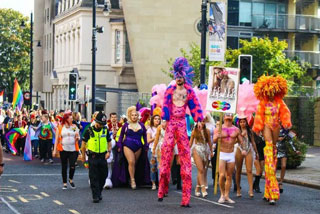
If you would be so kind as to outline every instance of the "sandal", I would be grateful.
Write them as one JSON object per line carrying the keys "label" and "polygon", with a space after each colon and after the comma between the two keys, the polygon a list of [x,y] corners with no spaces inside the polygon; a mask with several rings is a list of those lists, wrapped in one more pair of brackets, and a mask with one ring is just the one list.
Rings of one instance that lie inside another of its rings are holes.
{"label": "sandal", "polygon": [[131,187],[134,191],[136,188],[136,186],[135,179],[131,179]]}
{"label": "sandal", "polygon": [[[205,188],[205,185],[201,185],[201,189],[202,195],[203,198],[207,197],[208,194]],[[204,188],[204,192],[203,190]]]}
{"label": "sandal", "polygon": [[199,197],[201,194],[199,190],[199,189],[201,186],[200,185],[196,185],[195,192],[195,196]]}

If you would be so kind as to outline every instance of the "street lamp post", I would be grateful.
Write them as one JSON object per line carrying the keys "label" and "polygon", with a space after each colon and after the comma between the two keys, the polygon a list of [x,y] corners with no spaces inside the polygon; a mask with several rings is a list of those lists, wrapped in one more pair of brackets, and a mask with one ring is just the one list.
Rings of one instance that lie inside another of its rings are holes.
{"label": "street lamp post", "polygon": [[96,0],[93,0],[92,8],[93,12],[92,19],[93,20],[92,23],[93,27],[92,32],[92,115],[95,111],[95,101],[96,83],[96,49],[97,51],[96,44],[96,32],[97,34],[96,27]]}
{"label": "street lamp post", "polygon": [[30,40],[30,70],[30,90],[29,88],[30,92],[30,111],[32,108],[32,98],[33,82],[33,14],[32,11],[30,16],[31,18],[30,23],[31,21]]}
{"label": "street lamp post", "polygon": [[207,6],[208,0],[202,0],[201,9],[202,16],[201,23],[202,28],[201,29],[201,56],[200,73],[200,85],[205,84],[206,66],[206,42],[207,24]]}

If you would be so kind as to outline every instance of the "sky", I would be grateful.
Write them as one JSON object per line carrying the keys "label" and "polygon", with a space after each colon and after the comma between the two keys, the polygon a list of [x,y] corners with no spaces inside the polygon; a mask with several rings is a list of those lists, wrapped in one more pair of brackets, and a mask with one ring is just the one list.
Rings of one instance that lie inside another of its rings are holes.
{"label": "sky", "polygon": [[0,0],[0,8],[11,8],[20,12],[26,16],[30,16],[30,14],[34,9],[34,0]]}

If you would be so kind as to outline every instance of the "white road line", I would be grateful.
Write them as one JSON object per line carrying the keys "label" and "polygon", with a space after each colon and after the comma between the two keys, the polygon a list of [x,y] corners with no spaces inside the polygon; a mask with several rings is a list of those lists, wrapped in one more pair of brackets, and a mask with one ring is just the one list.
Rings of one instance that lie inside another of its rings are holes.
{"label": "white road line", "polygon": [[31,188],[35,190],[39,189],[35,186],[33,185],[32,185],[30,185]]}
{"label": "white road line", "polygon": [[49,196],[47,193],[43,192],[40,193],[40,194],[46,197],[50,197]]}
{"label": "white road line", "polygon": [[[196,197],[191,195],[192,198],[204,201],[210,203],[221,206],[228,208],[232,208],[231,209],[235,207],[224,204],[221,204],[217,202],[212,201],[202,198]],[[181,194],[183,193],[176,191],[175,190],[176,193]]]}
{"label": "white road line", "polygon": [[13,180],[8,180],[9,182],[16,183],[20,184],[22,182],[20,182]]}
{"label": "white road line", "polygon": [[[14,177],[19,176],[61,176],[61,174],[3,174],[2,177],[11,177],[16,176]],[[88,176],[88,173],[78,173],[74,175],[77,176],[81,176],[85,175]]]}
{"label": "white road line", "polygon": [[77,211],[72,209],[69,209],[70,212],[74,214],[81,214]]}
{"label": "white road line", "polygon": [[9,207],[9,209],[10,209],[16,214],[22,214],[19,212],[12,206],[2,197],[0,197],[1,201]]}
{"label": "white road line", "polygon": [[64,205],[63,203],[57,200],[53,200],[54,204],[55,202],[56,204],[61,206]]}

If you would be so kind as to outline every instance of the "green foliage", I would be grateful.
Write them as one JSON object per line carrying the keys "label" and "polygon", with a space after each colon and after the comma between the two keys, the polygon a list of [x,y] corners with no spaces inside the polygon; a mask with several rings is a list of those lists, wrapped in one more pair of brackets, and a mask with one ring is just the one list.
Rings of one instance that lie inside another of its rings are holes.
{"label": "green foliage", "polygon": [[[253,56],[253,82],[256,82],[258,78],[264,74],[272,75],[275,74],[280,74],[289,81],[289,85],[301,85],[310,80],[310,78],[305,74],[309,66],[308,64],[300,64],[296,61],[285,57],[284,51],[288,46],[285,41],[280,41],[275,37],[272,42],[269,38],[259,38],[253,37],[251,41],[245,40],[240,40],[241,48],[233,50],[230,49],[226,51],[226,67],[238,67],[238,56],[241,54],[249,54]],[[195,43],[191,43],[189,47],[190,50],[180,49],[181,55],[186,58],[187,58],[190,64],[195,70],[194,86],[200,84],[200,73],[201,51],[199,46]],[[214,65],[219,65],[219,62],[208,62],[206,72],[206,80],[208,80],[208,67]],[[168,62],[171,71],[174,59],[170,58]],[[171,73],[166,70],[162,69],[163,72],[172,77]]]}
{"label": "green foliage", "polygon": [[20,26],[22,21],[27,22],[28,18],[24,16],[20,13],[11,9],[0,9],[0,76],[1,79],[0,84],[0,90],[6,89],[7,93],[9,92],[13,92],[13,86],[14,80],[16,77],[22,90],[28,89],[29,85],[30,61],[29,55],[30,47],[30,25],[27,24],[23,30]]}
{"label": "green foliage", "polygon": [[295,138],[293,141],[296,149],[302,153],[298,154],[292,150],[291,146],[288,146],[288,152],[287,167],[288,169],[292,169],[296,168],[302,164],[302,163],[305,159],[307,151],[307,144],[304,143],[299,140],[300,139]]}
{"label": "green foliage", "polygon": [[300,65],[297,61],[287,58],[284,52],[288,45],[285,41],[279,41],[277,37],[272,40],[268,38],[261,38],[253,37],[251,41],[245,40],[240,40],[241,47],[237,50],[228,50],[226,56],[228,64],[226,65],[233,67],[238,67],[238,56],[241,54],[248,54],[252,55],[253,59],[253,63],[252,67],[253,73],[253,82],[256,82],[258,78],[264,74],[271,75],[275,74],[279,74],[289,81],[289,85],[295,84],[299,85],[304,83],[310,80],[306,75],[308,64],[304,64]]}

